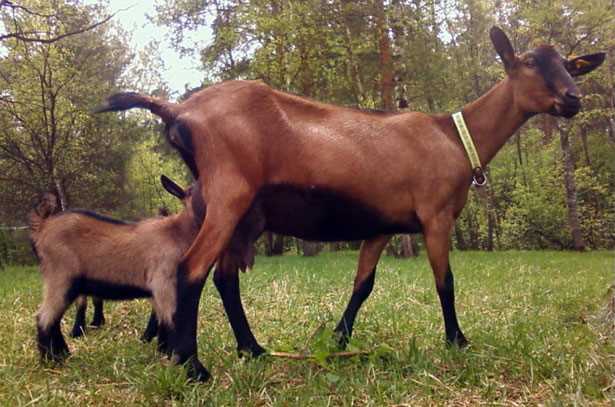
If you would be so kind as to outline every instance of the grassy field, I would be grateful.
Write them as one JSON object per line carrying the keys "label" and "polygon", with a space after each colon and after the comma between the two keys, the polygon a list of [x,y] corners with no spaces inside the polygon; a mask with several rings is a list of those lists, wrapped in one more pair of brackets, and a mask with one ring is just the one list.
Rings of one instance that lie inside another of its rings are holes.
{"label": "grassy field", "polygon": [[[575,253],[544,252],[452,253],[452,266],[455,273],[459,319],[471,346],[461,351],[444,347],[441,312],[425,256],[410,260],[383,258],[378,271],[375,288],[358,317],[351,349],[372,351],[368,356],[329,360],[323,358],[333,348],[329,337],[350,295],[357,253],[325,253],[313,259],[290,256],[279,258],[258,258],[254,270],[242,276],[242,295],[248,317],[261,344],[270,350],[308,352],[322,356],[316,360],[291,360],[268,357],[246,361],[236,356],[234,339],[215,288],[209,279],[201,302],[199,326],[199,354],[215,378],[205,385],[187,382],[182,368],[172,366],[155,351],[155,344],[143,345],[138,339],[145,324],[149,307],[147,301],[106,303],[107,325],[80,339],[67,339],[73,355],[61,366],[41,366],[34,341],[34,317],[41,295],[40,279],[36,268],[13,268],[0,272],[0,405],[44,404],[49,405],[173,405],[177,404],[248,405],[370,405],[585,404],[610,405],[615,402],[615,352],[613,338],[615,311],[607,307],[615,280],[615,254],[611,252]],[[71,307],[64,321],[63,332],[68,333],[75,312]]]}

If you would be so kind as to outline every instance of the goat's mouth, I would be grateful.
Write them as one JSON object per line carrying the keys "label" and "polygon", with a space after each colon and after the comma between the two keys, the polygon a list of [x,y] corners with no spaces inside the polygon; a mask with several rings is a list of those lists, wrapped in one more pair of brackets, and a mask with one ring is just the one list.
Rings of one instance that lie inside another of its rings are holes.
{"label": "goat's mouth", "polygon": [[566,118],[571,118],[575,116],[579,112],[581,105],[579,101],[566,101],[566,102],[558,100],[554,104],[551,110],[549,113],[555,116],[560,116]]}

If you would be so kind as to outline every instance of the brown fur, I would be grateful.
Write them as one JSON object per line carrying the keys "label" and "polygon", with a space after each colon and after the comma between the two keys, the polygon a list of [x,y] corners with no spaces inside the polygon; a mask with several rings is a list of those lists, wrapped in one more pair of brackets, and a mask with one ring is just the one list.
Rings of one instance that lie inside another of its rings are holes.
{"label": "brown fur", "polygon": [[178,186],[172,193],[180,195],[185,206],[183,212],[165,217],[156,217],[132,224],[124,224],[107,220],[96,215],[83,212],[70,211],[50,216],[54,211],[52,194],[46,194],[31,214],[31,237],[39,257],[44,289],[44,299],[37,316],[37,323],[39,331],[39,347],[44,357],[55,357],[54,345],[64,347],[58,325],[65,310],[78,295],[83,294],[113,299],[132,298],[139,296],[150,296],[159,321],[172,328],[176,304],[176,279],[177,265],[198,231],[200,220],[194,215],[191,190],[182,191]]}
{"label": "brown fur", "polygon": [[[158,264],[163,264],[177,262],[188,247],[195,232],[195,224],[191,215],[186,210],[179,214],[149,219],[134,224],[118,225],[99,220],[79,213],[67,212],[46,220],[35,241],[42,263],[61,264],[70,257],[72,267],[62,267],[70,278],[90,277],[116,284],[134,285],[146,288],[150,276],[147,270],[157,270]],[[137,267],[140,271],[133,271]]]}

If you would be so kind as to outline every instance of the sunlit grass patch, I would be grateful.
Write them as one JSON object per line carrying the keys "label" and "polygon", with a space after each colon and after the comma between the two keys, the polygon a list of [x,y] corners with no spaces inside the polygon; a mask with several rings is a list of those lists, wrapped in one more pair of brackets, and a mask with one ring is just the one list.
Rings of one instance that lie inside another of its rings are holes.
{"label": "sunlit grass patch", "polygon": [[[63,365],[41,366],[34,341],[34,315],[40,301],[40,278],[35,268],[11,268],[0,273],[0,404],[21,405],[31,402],[50,404],[149,405],[210,403],[216,405],[329,405],[447,404],[464,405],[489,404],[589,403],[608,404],[614,393],[613,314],[608,312],[609,288],[615,281],[615,257],[613,253],[508,252],[486,253],[453,252],[451,263],[455,274],[459,319],[471,345],[466,350],[445,347],[441,311],[426,258],[406,260],[384,258],[379,265],[373,292],[359,314],[350,348],[371,353],[347,358],[328,358],[334,348],[331,334],[349,298],[356,265],[356,252],[324,253],[314,258],[287,256],[276,258],[259,257],[253,270],[241,276],[241,289],[244,306],[256,337],[269,350],[310,354],[313,358],[298,360],[265,357],[255,360],[237,357],[235,342],[215,287],[209,281],[203,292],[199,321],[199,355],[215,377],[209,384],[188,383],[183,368],[172,365],[156,351],[156,343],[144,344],[138,341],[149,315],[149,302],[138,301],[104,304],[108,323],[100,329],[90,329],[83,339],[67,338],[72,354]],[[74,309],[67,311],[62,331],[67,334],[74,318]]]}

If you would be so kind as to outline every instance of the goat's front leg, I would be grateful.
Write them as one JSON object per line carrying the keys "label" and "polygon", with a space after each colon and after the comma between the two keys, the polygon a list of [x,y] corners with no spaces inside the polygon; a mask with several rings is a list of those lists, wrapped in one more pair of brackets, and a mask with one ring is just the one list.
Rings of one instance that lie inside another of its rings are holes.
{"label": "goat's front leg", "polygon": [[459,326],[455,309],[454,280],[449,261],[449,240],[454,221],[453,217],[446,214],[432,218],[424,226],[424,231],[425,241],[429,259],[434,275],[436,286],[442,309],[445,327],[446,337],[447,343],[456,345],[460,347],[467,345],[467,341]]}
{"label": "goat's front leg", "polygon": [[99,327],[105,324],[105,320],[103,308],[103,301],[101,298],[97,297],[92,297],[92,301],[94,306],[94,311],[93,318],[91,324],[92,326]]}
{"label": "goat's front leg", "polygon": [[[144,342],[151,342],[153,338],[157,336],[158,332],[158,321],[155,310],[152,308],[148,321],[147,325],[140,339]],[[160,339],[159,342],[160,344]]]}
{"label": "goat's front leg", "polygon": [[87,302],[87,298],[84,294],[77,297],[75,303],[76,311],[74,324],[70,334],[71,337],[76,338],[81,337],[84,333],[86,329],[86,318]]}
{"label": "goat's front leg", "polygon": [[351,298],[335,331],[338,337],[338,343],[341,349],[345,348],[352,334],[354,322],[357,314],[364,301],[369,297],[373,288],[375,278],[376,266],[380,258],[382,252],[391,237],[390,235],[382,235],[370,240],[364,241],[361,246],[357,273],[355,277],[353,292]]}
{"label": "goat's front leg", "polygon": [[[223,188],[212,188],[207,195],[215,198],[208,202],[207,213],[203,224],[195,240],[178,267],[177,280],[177,306],[173,321],[173,327],[168,336],[170,349],[172,350],[174,363],[187,364],[189,377],[202,381],[206,380],[210,377],[209,373],[198,360],[196,339],[199,301],[203,286],[211,268],[229,242],[235,228],[239,221],[251,204],[254,194],[235,190],[227,191]],[[242,179],[227,183],[227,185],[245,185]]]}

